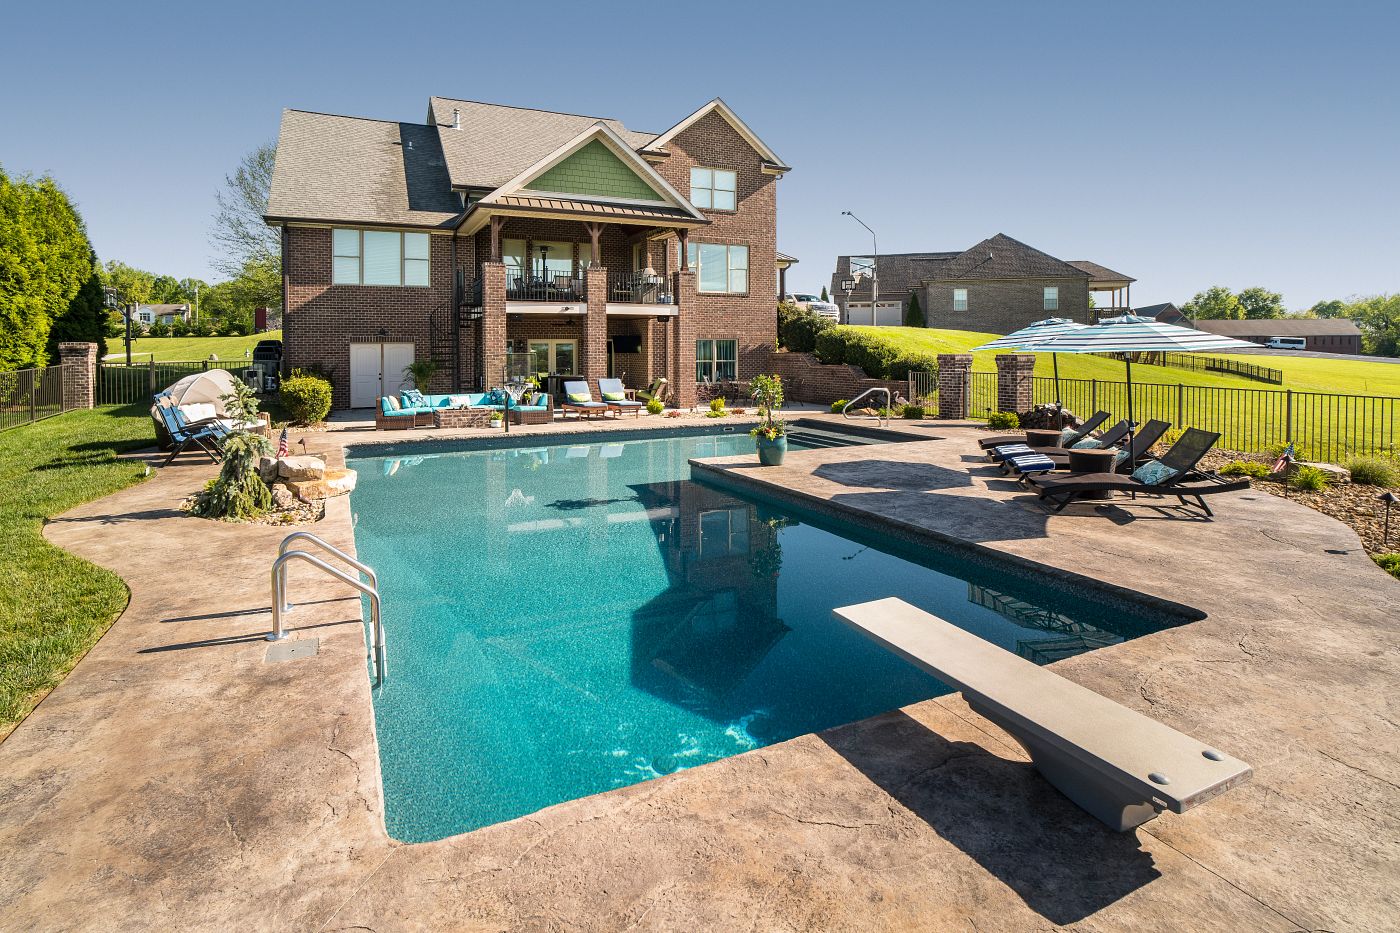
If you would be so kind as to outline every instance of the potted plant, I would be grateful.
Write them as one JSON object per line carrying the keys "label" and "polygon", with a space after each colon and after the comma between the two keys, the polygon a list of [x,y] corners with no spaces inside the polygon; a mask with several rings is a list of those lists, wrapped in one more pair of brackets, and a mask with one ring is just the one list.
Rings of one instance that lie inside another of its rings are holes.
{"label": "potted plant", "polygon": [[781,378],[777,374],[755,376],[751,383],[752,396],[764,421],[749,432],[755,437],[760,463],[765,466],[780,465],[783,461],[787,447],[786,427],[783,421],[775,417],[775,412],[780,409],[784,399]]}
{"label": "potted plant", "polygon": [[430,382],[439,369],[438,364],[431,360],[416,360],[404,368],[403,372],[412,380],[415,388],[421,393],[427,393]]}
{"label": "potted plant", "polygon": [[489,416],[489,421],[492,428],[502,428],[505,414],[501,411],[497,411],[493,410]]}

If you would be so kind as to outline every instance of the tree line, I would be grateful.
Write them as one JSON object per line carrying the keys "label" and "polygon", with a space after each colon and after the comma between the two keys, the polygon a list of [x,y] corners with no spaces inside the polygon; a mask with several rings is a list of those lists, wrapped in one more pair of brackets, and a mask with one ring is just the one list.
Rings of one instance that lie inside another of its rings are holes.
{"label": "tree line", "polygon": [[218,193],[211,241],[218,253],[214,263],[227,280],[211,284],[198,279],[142,270],[115,259],[100,263],[77,207],[52,177],[8,176],[0,165],[0,371],[37,367],[57,363],[57,344],[64,341],[97,342],[100,356],[107,354],[106,338],[119,336],[125,328],[122,315],[107,308],[105,288],[116,288],[123,304],[188,304],[197,311],[193,321],[151,325],[154,336],[172,332],[200,335],[252,333],[255,307],[278,307],[281,297],[281,259],[278,233],[263,223],[276,149],[269,143],[246,155]]}
{"label": "tree line", "polygon": [[1361,331],[1364,352],[1371,355],[1400,356],[1400,294],[1380,295],[1353,298],[1347,301],[1336,299],[1320,301],[1305,311],[1291,315],[1285,310],[1282,295],[1257,286],[1235,293],[1225,286],[1214,286],[1196,294],[1180,310],[1191,320],[1252,320],[1297,317],[1319,319],[1347,318],[1353,320]]}

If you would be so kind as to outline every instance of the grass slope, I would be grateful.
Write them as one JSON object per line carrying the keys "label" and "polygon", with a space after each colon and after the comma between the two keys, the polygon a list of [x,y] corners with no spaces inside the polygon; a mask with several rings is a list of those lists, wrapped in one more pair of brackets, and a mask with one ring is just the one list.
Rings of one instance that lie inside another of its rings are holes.
{"label": "grass slope", "polygon": [[128,602],[127,588],[119,577],[49,544],[40,534],[45,519],[139,481],[145,474],[143,463],[118,461],[117,454],[152,445],[150,418],[143,405],[73,412],[0,434],[0,590],[0,736],[7,734],[49,688],[55,686],[110,625]]}
{"label": "grass slope", "polygon": [[[146,337],[132,340],[132,361],[143,363],[153,357],[157,361],[194,361],[206,359],[213,353],[221,360],[242,359],[259,341],[267,339],[281,340],[281,331],[270,331],[265,333],[246,336],[216,337]],[[108,338],[108,354],[106,359],[115,362],[125,362],[125,350],[122,338]]]}
{"label": "grass slope", "polygon": [[[1313,392],[1362,394],[1400,397],[1400,364],[1311,358],[1241,354],[1230,357],[1281,370],[1284,374],[1284,384],[1275,386],[1239,377],[1156,366],[1134,365],[1134,382],[1252,388],[1274,388]],[[855,329],[898,347],[930,353],[961,353],[994,339],[997,335],[965,331],[898,327],[855,327]],[[1087,355],[1063,354],[1059,358],[1060,376],[1065,379],[1096,379],[1121,382],[1124,378],[1124,365],[1116,361]],[[974,353],[976,371],[994,371],[996,350]],[[1053,376],[1050,354],[1038,354],[1036,376]]]}

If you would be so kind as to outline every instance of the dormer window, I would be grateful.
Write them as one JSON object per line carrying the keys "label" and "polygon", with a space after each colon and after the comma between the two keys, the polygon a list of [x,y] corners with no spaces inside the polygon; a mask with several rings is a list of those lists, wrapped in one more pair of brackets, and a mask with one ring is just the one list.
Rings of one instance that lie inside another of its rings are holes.
{"label": "dormer window", "polygon": [[691,186],[690,199],[692,204],[698,208],[731,211],[736,209],[736,198],[737,180],[735,171],[700,167],[692,167],[691,172]]}

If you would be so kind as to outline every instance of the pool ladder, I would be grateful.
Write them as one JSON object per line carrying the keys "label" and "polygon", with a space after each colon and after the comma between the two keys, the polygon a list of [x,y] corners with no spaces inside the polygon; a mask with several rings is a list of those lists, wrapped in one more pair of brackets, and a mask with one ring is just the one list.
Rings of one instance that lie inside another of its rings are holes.
{"label": "pool ladder", "polygon": [[[283,615],[292,607],[286,602],[287,580],[287,565],[293,561],[305,562],[356,589],[370,598],[372,649],[375,668],[375,686],[381,686],[386,675],[386,649],[377,576],[374,570],[310,532],[298,531],[287,536],[279,546],[278,556],[272,567],[271,580],[273,630],[265,638],[270,641],[277,641],[287,638],[289,634],[283,624]],[[304,541],[368,577],[368,583],[333,566],[325,560],[305,550],[291,550],[292,543]]]}
{"label": "pool ladder", "polygon": [[[856,403],[867,396],[877,393],[884,393],[886,400],[885,406],[879,411],[887,412],[893,407],[892,392],[886,387],[872,387],[862,392],[843,406],[841,414],[846,420],[853,420],[848,412]],[[887,415],[881,414],[876,417],[877,423],[884,427],[888,420]]]}

